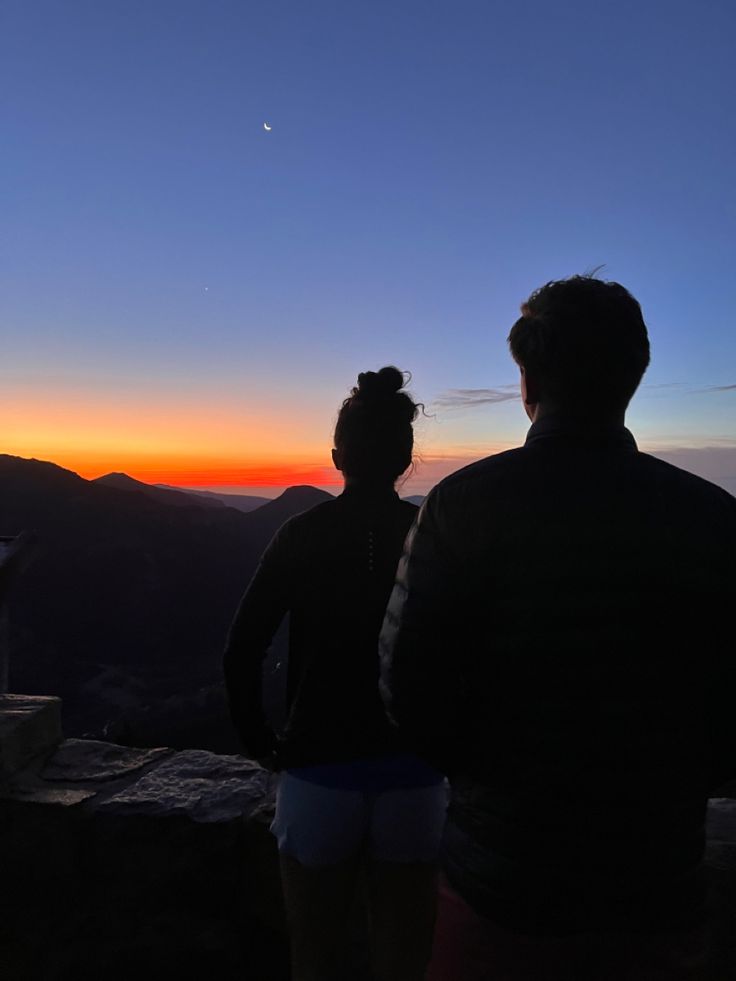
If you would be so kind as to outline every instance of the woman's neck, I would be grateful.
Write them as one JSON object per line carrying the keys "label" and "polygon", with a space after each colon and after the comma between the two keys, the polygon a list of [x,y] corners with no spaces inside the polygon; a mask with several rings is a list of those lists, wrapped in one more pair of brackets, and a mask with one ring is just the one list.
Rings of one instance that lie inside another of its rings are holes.
{"label": "woman's neck", "polygon": [[390,480],[372,480],[364,478],[346,475],[344,478],[344,490],[359,493],[368,496],[386,496],[395,493],[394,481]]}

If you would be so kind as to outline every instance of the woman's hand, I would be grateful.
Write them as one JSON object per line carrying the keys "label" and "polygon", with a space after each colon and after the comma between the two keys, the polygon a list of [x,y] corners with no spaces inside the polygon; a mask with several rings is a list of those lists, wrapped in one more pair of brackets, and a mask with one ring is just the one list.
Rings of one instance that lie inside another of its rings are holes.
{"label": "woman's hand", "polygon": [[282,767],[277,752],[273,751],[265,756],[258,757],[257,761],[262,768],[274,773],[280,772]]}
{"label": "woman's hand", "polygon": [[244,755],[258,762],[263,768],[273,771],[280,769],[278,758],[278,751],[279,741],[271,728],[265,724],[255,729],[247,731],[241,731],[240,735],[244,750]]}

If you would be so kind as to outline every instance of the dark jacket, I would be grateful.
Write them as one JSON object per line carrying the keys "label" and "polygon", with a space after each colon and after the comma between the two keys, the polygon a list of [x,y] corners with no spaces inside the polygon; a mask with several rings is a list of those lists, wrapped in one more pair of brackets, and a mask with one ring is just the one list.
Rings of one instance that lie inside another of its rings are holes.
{"label": "dark jacket", "polygon": [[736,500],[719,487],[640,452],[627,429],[580,429],[557,418],[534,424],[523,447],[482,460],[446,479],[427,497],[406,547],[382,632],[382,687],[389,709],[407,740],[451,775],[452,797],[445,845],[444,870],[458,891],[478,910],[519,930],[555,933],[614,926],[655,929],[695,922],[702,913],[700,866],[704,848],[704,814],[708,792],[736,772],[736,684],[732,608],[736,595]]}
{"label": "dark jacket", "polygon": [[405,538],[418,509],[391,492],[377,493],[349,487],[336,500],[326,502],[287,521],[270,543],[242,600],[229,634],[224,663],[231,714],[247,752],[259,757],[266,746],[261,694],[262,664],[274,634],[284,616],[289,613],[289,655],[287,681],[288,718],[278,751],[279,763],[285,767],[354,760],[393,752],[400,746],[395,730],[389,723],[378,692],[378,636]]}

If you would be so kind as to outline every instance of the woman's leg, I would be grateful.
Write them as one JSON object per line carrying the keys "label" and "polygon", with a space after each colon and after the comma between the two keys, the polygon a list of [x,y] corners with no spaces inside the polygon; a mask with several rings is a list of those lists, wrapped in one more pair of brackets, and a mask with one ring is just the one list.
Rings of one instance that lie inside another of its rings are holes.
{"label": "woman's leg", "polygon": [[430,959],[437,901],[437,859],[446,815],[447,793],[444,784],[434,786],[390,791],[376,795],[370,820],[370,856],[369,881],[376,981],[423,981]]}
{"label": "woman's leg", "polygon": [[277,795],[276,812],[271,828],[278,841],[282,883],[288,927],[291,940],[292,981],[345,981],[341,969],[348,931],[348,920],[354,897],[366,824],[366,797],[363,793],[323,787],[285,772],[280,779]]}
{"label": "woman's leg", "polygon": [[434,864],[423,862],[406,863],[372,861],[369,870],[369,883],[374,956],[375,981],[423,981],[430,958],[436,911],[437,883],[437,869]]}
{"label": "woman's leg", "polygon": [[279,856],[287,920],[291,943],[292,981],[344,981],[343,967],[348,936],[348,921],[354,898],[359,864],[358,856],[337,864],[321,868],[310,868],[284,853]]}

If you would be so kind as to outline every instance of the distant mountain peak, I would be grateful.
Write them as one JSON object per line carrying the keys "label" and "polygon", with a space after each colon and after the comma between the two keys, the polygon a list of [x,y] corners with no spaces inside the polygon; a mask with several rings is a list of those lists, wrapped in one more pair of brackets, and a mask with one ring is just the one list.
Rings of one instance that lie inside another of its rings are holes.
{"label": "distant mountain peak", "polygon": [[279,521],[283,521],[295,514],[300,513],[324,502],[334,499],[334,495],[310,485],[297,485],[287,488],[278,497],[259,508],[253,513]]}
{"label": "distant mountain peak", "polygon": [[293,485],[285,489],[275,500],[286,500],[305,497],[317,497],[327,499],[335,496],[312,485]]}
{"label": "distant mountain peak", "polygon": [[164,490],[156,486],[139,481],[122,472],[111,472],[93,480],[90,483],[127,492],[137,492],[159,503],[172,506],[203,507],[212,506],[211,503],[186,492],[175,489]]}
{"label": "distant mountain peak", "polygon": [[126,486],[135,487],[140,485],[143,486],[140,482],[123,472],[111,472],[94,479],[90,482],[102,484],[108,486]]}

